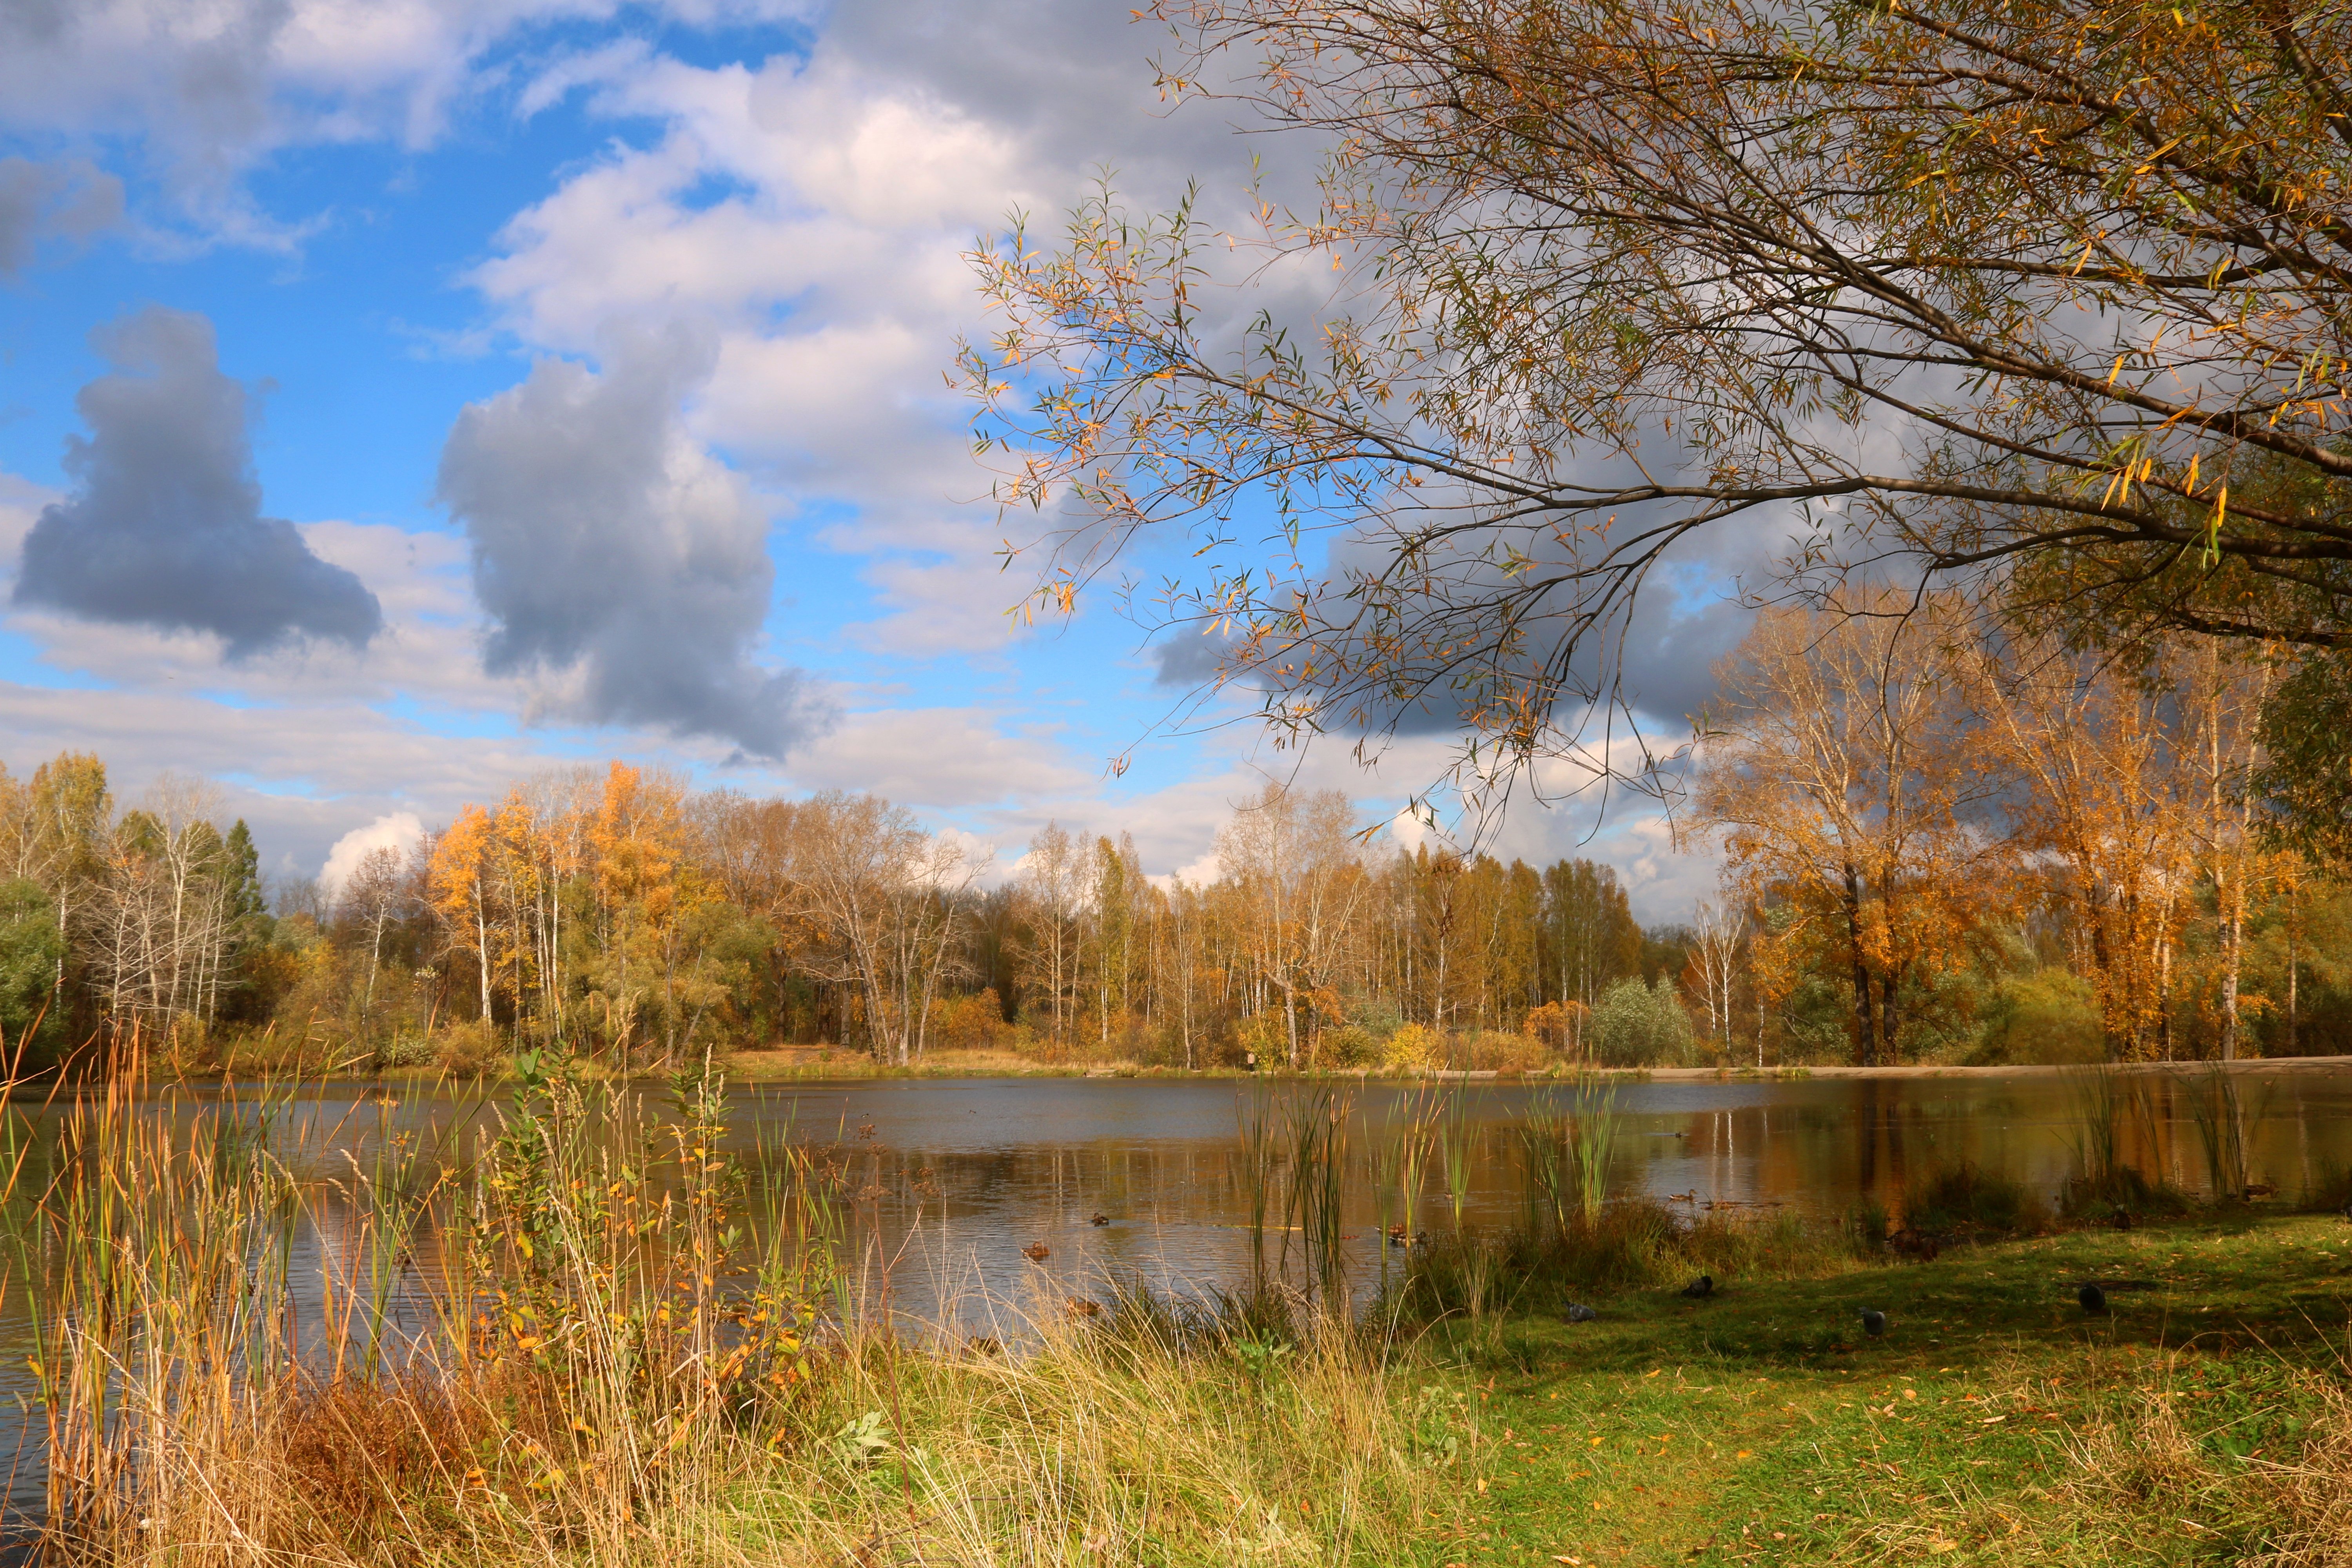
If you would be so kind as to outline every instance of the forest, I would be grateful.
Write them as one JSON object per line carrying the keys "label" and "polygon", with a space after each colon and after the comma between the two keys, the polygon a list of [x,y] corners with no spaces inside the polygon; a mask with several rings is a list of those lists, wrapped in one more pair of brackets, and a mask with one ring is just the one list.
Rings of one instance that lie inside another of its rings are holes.
{"label": "forest", "polygon": [[625,763],[545,773],[460,812],[410,851],[377,847],[338,886],[264,879],[245,823],[224,824],[205,785],[166,777],[134,807],[117,807],[100,758],[68,753],[0,781],[0,1021],[42,1062],[132,1035],[186,1071],[242,1065],[478,1071],[535,1046],[630,1071],[713,1053],[819,1046],[906,1068],[955,1053],[996,1052],[1042,1063],[1313,1070],[2123,1060],[2332,1053],[2352,1029],[2344,888],[2278,788],[2263,737],[2280,687],[2264,656],[2206,639],[2158,644],[2136,663],[1985,625],[1956,599],[1766,611],[1721,669],[1718,705],[1699,717],[1675,821],[1683,849],[1719,860],[1721,891],[1684,921],[1641,927],[1613,869],[1580,858],[1540,867],[1368,834],[1346,796],[1266,786],[1221,829],[1213,881],[1155,875],[1128,837],[1083,838],[1050,824],[1001,870],[871,795],[760,799]]}

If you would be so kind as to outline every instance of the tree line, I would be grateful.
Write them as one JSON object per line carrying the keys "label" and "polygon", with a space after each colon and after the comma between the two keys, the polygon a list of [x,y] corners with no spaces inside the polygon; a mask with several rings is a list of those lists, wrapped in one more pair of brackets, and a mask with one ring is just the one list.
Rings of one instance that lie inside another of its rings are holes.
{"label": "tree line", "polygon": [[828,1044],[907,1065],[937,1049],[1009,1048],[1055,1059],[1108,1058],[1187,1068],[1430,1066],[1537,1058],[1594,1048],[1589,1021],[1612,986],[1670,991],[1686,962],[1687,931],[1641,930],[1612,869],[1580,859],[1543,867],[1366,841],[1344,795],[1267,789],[1235,810],[1217,839],[1219,873],[1200,881],[1149,873],[1129,836],[1085,837],[1049,823],[1002,877],[958,835],[928,833],[907,810],[873,795],[831,792],[795,801],[691,788],[677,774],[624,764],[545,773],[460,812],[413,847],[373,848],[334,889],[297,879],[265,887],[247,826],[216,826],[217,800],[203,787],[166,777],[140,805],[118,811],[99,758],[68,753],[20,781],[0,770],[0,832],[11,858],[0,891],[0,1021],[50,1058],[131,1032],[193,1067],[235,1048],[341,1064],[480,1066],[509,1049],[541,1046],[625,1068],[747,1047]]}
{"label": "tree line", "polygon": [[1691,827],[1725,852],[1724,901],[1699,921],[1712,1002],[1752,1052],[1804,1058],[1841,1053],[1862,1064],[1928,1058],[2133,1060],[2340,1050],[2347,1037],[2344,890],[2299,826],[2294,776],[2275,763],[2277,731],[2307,720],[2276,700],[2288,657],[2277,647],[2174,633],[2105,647],[2030,627],[2029,616],[1986,616],[1964,597],[1851,594],[1766,613],[1720,671],[1720,707],[1702,718]]}

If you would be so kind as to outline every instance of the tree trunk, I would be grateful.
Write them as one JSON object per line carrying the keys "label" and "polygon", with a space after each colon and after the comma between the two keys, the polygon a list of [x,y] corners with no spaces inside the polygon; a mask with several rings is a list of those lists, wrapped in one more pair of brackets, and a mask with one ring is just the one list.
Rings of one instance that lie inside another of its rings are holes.
{"label": "tree trunk", "polygon": [[1857,1066],[1876,1066],[1876,1034],[1872,979],[1864,954],[1861,928],[1859,877],[1855,868],[1849,862],[1843,866],[1843,905],[1848,925],[1853,985],[1855,997],[1857,1044]]}

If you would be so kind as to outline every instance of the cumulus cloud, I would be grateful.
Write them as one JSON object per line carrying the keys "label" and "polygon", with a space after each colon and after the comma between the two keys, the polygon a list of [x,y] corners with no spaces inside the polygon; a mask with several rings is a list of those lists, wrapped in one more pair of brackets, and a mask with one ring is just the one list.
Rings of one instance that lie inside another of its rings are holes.
{"label": "cumulus cloud", "polygon": [[124,195],[121,181],[80,159],[43,163],[13,156],[0,159],[0,278],[15,279],[32,262],[38,241],[54,237],[80,241],[121,221]]}
{"label": "cumulus cloud", "polygon": [[424,824],[415,813],[403,811],[381,816],[340,837],[331,847],[319,878],[322,888],[331,897],[346,884],[370,852],[386,847],[406,853],[424,837]]}
{"label": "cumulus cloud", "polygon": [[289,521],[264,517],[251,453],[252,399],[246,387],[219,372],[214,328],[200,315],[151,308],[94,332],[92,343],[117,369],[84,386],[76,403],[91,436],[68,438],[64,466],[76,483],[70,496],[44,509],[25,542],[14,597],[19,605],[45,605],[95,621],[216,634],[232,661],[298,638],[323,637],[362,647],[383,624],[378,602],[352,573],[317,558]]}
{"label": "cumulus cloud", "polygon": [[421,148],[443,136],[456,111],[511,75],[511,52],[548,27],[610,23],[625,11],[632,24],[703,29],[805,20],[807,0],[6,0],[0,4],[0,123],[58,133],[124,138],[162,177],[166,195],[200,237],[286,248],[314,226],[270,215],[243,187],[243,175],[275,152],[289,146],[383,140]]}
{"label": "cumulus cloud", "polygon": [[561,682],[551,704],[569,717],[727,740],[752,756],[778,759],[824,722],[824,710],[797,671],[762,669],[749,657],[767,611],[775,570],[765,547],[766,518],[744,482],[681,428],[679,404],[709,372],[712,351],[708,340],[676,330],[620,336],[601,374],[572,361],[542,360],[523,384],[461,413],[444,447],[437,492],[471,540],[476,595],[493,623],[484,658],[491,674],[543,674]]}

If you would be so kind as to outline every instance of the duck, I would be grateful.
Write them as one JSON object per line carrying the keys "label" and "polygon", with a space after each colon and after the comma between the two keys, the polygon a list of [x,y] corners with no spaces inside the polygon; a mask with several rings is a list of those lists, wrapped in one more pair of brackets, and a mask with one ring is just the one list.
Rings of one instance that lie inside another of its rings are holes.
{"label": "duck", "polygon": [[1715,1292],[1715,1284],[1711,1275],[1703,1275],[1682,1289],[1681,1294],[1685,1297],[1695,1299],[1710,1298]]}
{"label": "duck", "polygon": [[971,1336],[965,1340],[965,1348],[969,1352],[978,1355],[1001,1355],[1003,1349],[1001,1342],[993,1336]]}
{"label": "duck", "polygon": [[1570,1303],[1566,1310],[1566,1321],[1572,1323],[1583,1323],[1597,1321],[1599,1314],[1591,1306],[1581,1303]]}
{"label": "duck", "polygon": [[1882,1310],[1865,1309],[1861,1311],[1860,1316],[1863,1327],[1866,1335],[1872,1338],[1884,1337],[1887,1327],[1887,1317]]}
{"label": "duck", "polygon": [[2085,1315],[2105,1315],[2108,1310],[2105,1294],[2098,1284],[2086,1282],[2080,1286],[2077,1291],[2077,1299]]}
{"label": "duck", "polygon": [[1021,1249],[1024,1256],[1034,1263],[1043,1263],[1050,1257],[1051,1249],[1046,1244],[1041,1241],[1031,1243]]}
{"label": "duck", "polygon": [[1098,1316],[1101,1310],[1100,1305],[1092,1300],[1082,1298],[1071,1298],[1066,1303],[1066,1312],[1072,1318],[1090,1319]]}
{"label": "duck", "polygon": [[1107,1226],[1111,1223],[1109,1217],[1107,1214],[1097,1211],[1091,1215],[1088,1224],[1097,1227]]}

